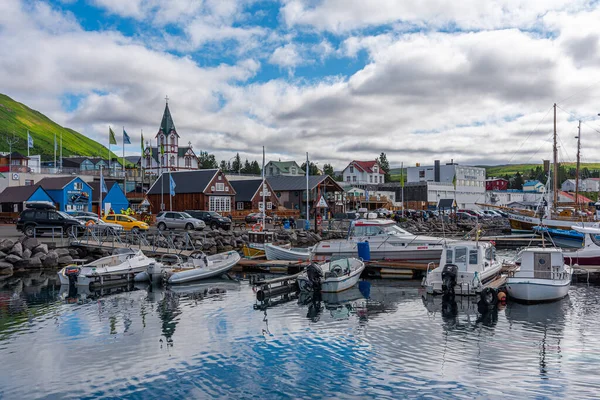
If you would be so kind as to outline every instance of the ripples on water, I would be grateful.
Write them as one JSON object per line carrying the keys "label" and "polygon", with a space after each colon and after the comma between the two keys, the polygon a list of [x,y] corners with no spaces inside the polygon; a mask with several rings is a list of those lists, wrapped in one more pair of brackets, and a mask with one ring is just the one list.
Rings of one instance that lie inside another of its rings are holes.
{"label": "ripples on water", "polygon": [[253,397],[272,398],[443,397],[447,398],[500,397],[597,398],[600,381],[596,372],[600,359],[599,287],[573,285],[569,297],[559,302],[531,306],[509,303],[506,307],[481,314],[475,300],[458,298],[456,303],[443,303],[440,297],[423,296],[416,282],[372,281],[370,285],[314,301],[303,296],[265,309],[254,309],[255,295],[246,282],[222,281],[163,290],[144,286],[114,289],[103,293],[62,291],[54,283],[54,276],[39,273],[0,284],[0,330],[0,398],[13,399],[44,397],[55,398],[199,398],[212,397],[245,398]]}

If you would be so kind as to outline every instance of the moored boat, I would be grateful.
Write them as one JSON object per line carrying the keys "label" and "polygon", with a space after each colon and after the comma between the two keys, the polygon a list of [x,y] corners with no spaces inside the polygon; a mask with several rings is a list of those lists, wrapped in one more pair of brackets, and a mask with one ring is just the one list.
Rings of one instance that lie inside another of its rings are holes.
{"label": "moored boat", "polygon": [[542,236],[558,247],[567,248],[581,248],[583,244],[584,234],[577,231],[573,229],[559,229],[549,228],[545,226],[538,226],[533,228],[537,235]]}
{"label": "moored boat", "polygon": [[557,300],[566,296],[570,286],[572,275],[572,268],[564,262],[563,251],[558,248],[526,248],[520,252],[520,265],[518,269],[507,278],[506,286],[509,297],[522,301],[529,302],[540,302]]}
{"label": "moored boat", "polygon": [[364,261],[354,258],[345,258],[321,264],[310,264],[304,272],[300,274],[297,278],[298,285],[301,291],[310,291],[319,290],[323,292],[340,292],[348,289],[354,286],[358,281],[365,267]]}
{"label": "moored boat", "polygon": [[264,243],[264,250],[266,254],[267,260],[277,260],[300,261],[308,261],[310,257],[311,248],[290,248],[282,246],[278,246],[274,244],[270,243]]}
{"label": "moored boat", "polygon": [[158,264],[155,260],[144,255],[142,251],[129,250],[99,259],[83,265],[72,265],[65,267],[58,272],[58,277],[62,286],[72,284],[79,286],[88,286],[92,284],[101,286],[116,280],[129,280],[133,281],[135,276],[140,273],[145,271],[149,266]]}
{"label": "moored boat", "polygon": [[475,295],[484,289],[486,284],[499,276],[502,268],[502,263],[496,260],[495,246],[488,242],[457,242],[444,246],[438,267],[428,272],[423,281],[423,285],[428,293],[437,294]]}
{"label": "moored boat", "polygon": [[563,254],[565,263],[566,263],[572,266],[600,266],[600,228],[596,227],[591,227],[571,226],[572,230],[576,231],[582,235],[583,235],[583,244],[579,248],[572,250],[566,250]]}

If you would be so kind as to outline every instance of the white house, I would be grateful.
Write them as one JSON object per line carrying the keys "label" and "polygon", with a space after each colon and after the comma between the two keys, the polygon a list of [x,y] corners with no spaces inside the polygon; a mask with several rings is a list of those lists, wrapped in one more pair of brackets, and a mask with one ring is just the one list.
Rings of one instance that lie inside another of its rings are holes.
{"label": "white house", "polygon": [[358,161],[354,160],[342,171],[343,181],[353,185],[364,185],[384,183],[384,177],[386,172],[382,169],[377,161]]}
{"label": "white house", "polygon": [[561,186],[561,190],[567,192],[574,192],[575,190],[575,186],[576,184],[574,179],[568,179],[564,181]]}
{"label": "white house", "polygon": [[[584,189],[579,189],[589,192],[596,192],[600,191],[600,178],[589,178],[584,180],[579,184],[582,184],[583,188]],[[30,160],[29,164],[31,167],[31,157]]]}

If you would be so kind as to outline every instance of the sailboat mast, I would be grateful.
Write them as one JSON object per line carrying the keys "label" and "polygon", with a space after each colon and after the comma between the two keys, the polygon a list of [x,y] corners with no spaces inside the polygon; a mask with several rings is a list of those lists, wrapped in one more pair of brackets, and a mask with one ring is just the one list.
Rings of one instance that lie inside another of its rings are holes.
{"label": "sailboat mast", "polygon": [[553,161],[554,165],[553,182],[553,203],[552,207],[555,211],[558,200],[558,165],[557,144],[557,140],[556,117],[556,102],[553,106],[554,110],[554,124],[553,147]]}
{"label": "sailboat mast", "polygon": [[575,180],[576,178],[575,193],[575,199],[576,209],[578,208],[579,204],[579,196],[578,198],[579,190],[579,183],[580,161],[580,148],[581,126],[581,120],[579,120],[578,128],[577,145],[577,156],[576,171],[576,175]]}

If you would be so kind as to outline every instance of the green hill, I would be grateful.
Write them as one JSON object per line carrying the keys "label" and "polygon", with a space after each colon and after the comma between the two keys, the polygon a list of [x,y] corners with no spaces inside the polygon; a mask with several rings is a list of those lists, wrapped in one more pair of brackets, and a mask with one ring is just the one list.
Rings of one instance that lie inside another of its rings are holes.
{"label": "green hill", "polygon": [[[543,164],[515,164],[492,166],[479,166],[486,169],[487,177],[493,177],[500,176],[505,174],[512,175],[516,174],[518,172],[522,174],[527,173],[533,169],[537,167],[543,167]],[[586,168],[591,172],[600,170],[600,163],[580,163],[580,171]],[[568,169],[576,169],[576,162],[565,162],[560,164],[562,166]]]}
{"label": "green hill", "polygon": [[[17,144],[13,146],[13,151],[18,151],[23,154],[27,154],[27,131],[29,130],[34,142],[34,147],[30,150],[30,154],[42,154],[42,160],[52,160],[54,156],[54,135],[56,135],[60,147],[60,136],[62,132],[63,144],[63,156],[69,156],[73,155],[107,157],[108,151],[106,147],[87,137],[71,129],[62,127],[41,113],[31,109],[25,105],[14,100],[4,94],[0,94],[0,151],[6,151],[10,150],[5,138],[14,135],[20,139]],[[117,157],[113,152],[112,157]]]}

